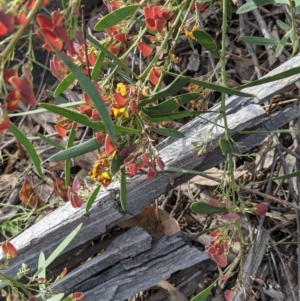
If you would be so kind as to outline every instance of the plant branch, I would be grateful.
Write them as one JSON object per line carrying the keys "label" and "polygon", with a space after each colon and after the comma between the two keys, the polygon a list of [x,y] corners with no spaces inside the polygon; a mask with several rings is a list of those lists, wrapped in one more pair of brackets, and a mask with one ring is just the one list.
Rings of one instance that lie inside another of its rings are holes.
{"label": "plant branch", "polygon": [[0,61],[5,61],[11,52],[12,52],[16,45],[19,41],[22,36],[31,23],[32,20],[36,13],[38,12],[42,5],[43,1],[44,0],[37,0],[34,5],[34,6],[27,16],[27,21],[26,25],[20,27],[16,33],[12,35],[14,36],[13,37],[2,53],[0,53]]}

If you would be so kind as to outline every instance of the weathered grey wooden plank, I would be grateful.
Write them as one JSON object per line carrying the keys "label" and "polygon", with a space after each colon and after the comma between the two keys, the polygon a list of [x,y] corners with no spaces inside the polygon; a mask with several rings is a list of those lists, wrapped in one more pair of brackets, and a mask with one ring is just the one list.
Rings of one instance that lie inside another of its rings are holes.
{"label": "weathered grey wooden plank", "polygon": [[180,233],[170,237],[164,237],[154,240],[152,244],[152,248],[145,252],[133,258],[129,258],[121,261],[113,267],[94,277],[83,282],[74,288],[75,291],[80,291],[84,292],[85,299],[91,301],[122,301],[136,293],[152,286],[165,279],[169,278],[171,274],[205,260],[208,258],[205,252],[199,250],[195,247],[187,244],[187,237]]}
{"label": "weathered grey wooden plank", "polygon": [[[265,117],[262,121],[252,128],[251,130],[256,131],[269,131],[277,129],[282,126],[286,124],[290,121],[300,116],[300,108],[297,106],[292,106],[284,109],[278,112],[274,115],[269,117]],[[241,146],[238,148],[234,148],[233,150],[235,154],[240,154],[244,153],[248,151],[254,147],[260,144],[263,139],[267,136],[267,132],[262,132],[260,133],[254,133],[250,135],[234,135],[233,138],[236,143]],[[213,153],[208,153],[204,159],[193,168],[197,170],[204,171],[220,163],[224,162],[225,158],[221,152],[219,148],[216,148]],[[177,186],[189,180],[194,175],[186,174],[182,174],[177,177],[173,177],[173,173],[172,176],[174,180],[173,186]],[[171,189],[170,187],[167,191]]]}
{"label": "weathered grey wooden plank", "polygon": [[[128,186],[128,210],[124,214],[118,207],[118,189],[102,190],[97,201],[92,208],[88,216],[84,213],[84,209],[73,209],[68,203],[47,216],[40,222],[26,230],[12,241],[19,251],[19,256],[12,260],[4,273],[10,275],[15,275],[23,262],[27,263],[32,270],[36,270],[38,254],[42,251],[48,256],[54,249],[79,223],[83,223],[82,229],[64,254],[68,251],[79,248],[87,242],[97,238],[119,222],[133,216],[139,212],[156,197],[167,191],[170,187],[168,174],[162,174],[152,180],[145,180],[143,176],[136,176]],[[219,159],[218,150],[201,159],[197,158],[197,152],[190,150],[190,143],[195,140],[201,141],[212,126],[197,118],[182,130],[187,136],[183,139],[175,141],[161,150],[161,155],[167,164],[174,166],[190,169],[201,167],[208,168],[214,166]],[[247,105],[254,99],[235,97],[230,97],[227,102],[228,108],[231,112],[238,110],[235,114],[229,116],[229,123],[231,128],[237,131],[249,128],[262,119],[264,112],[258,105]],[[298,80],[300,76],[297,75],[281,82],[274,83],[271,89],[261,86],[247,89],[247,91],[257,95],[262,101]],[[293,66],[299,65],[299,55],[274,70],[273,73],[281,72]],[[212,137],[215,143],[223,134],[222,129],[218,128]],[[216,121],[217,115],[207,114],[202,116],[211,121]],[[181,174],[172,175],[177,185],[176,179],[182,178]],[[198,133],[202,133],[202,137],[197,137]]]}
{"label": "weathered grey wooden plank", "polygon": [[107,248],[104,252],[88,261],[83,265],[78,268],[65,276],[60,282],[56,283],[52,286],[53,289],[60,292],[72,292],[73,288],[77,286],[81,283],[94,276],[113,266],[117,263],[126,258],[133,257],[150,249],[151,248],[152,238],[146,231],[138,227],[136,227],[129,230],[120,236],[113,240],[111,244]]}
{"label": "weathered grey wooden plank", "polygon": [[[19,256],[12,260],[5,272],[9,275],[13,275],[17,273],[19,268],[23,262],[26,262],[32,270],[36,270],[38,255],[42,250],[47,257],[54,249],[79,223],[83,223],[83,227],[71,244],[63,253],[77,248],[105,233],[107,228],[111,228],[121,221],[129,218],[135,215],[158,196],[164,193],[169,184],[169,175],[165,174],[161,174],[150,180],[146,180],[144,176],[138,176],[133,179],[132,183],[128,185],[128,204],[126,213],[121,211],[115,190],[105,190],[100,193],[98,201],[94,205],[88,215],[85,214],[84,208],[79,209],[74,209],[68,204],[56,210],[48,215],[40,222],[34,225],[25,231],[12,241],[19,251]],[[160,152],[163,159],[167,164],[192,169],[201,161],[197,156],[197,152],[190,150],[191,142],[198,138],[197,134],[201,132],[204,134],[200,138],[200,143],[211,128],[210,124],[204,127],[192,129],[190,134],[181,140],[175,142]],[[232,129],[239,131],[256,123],[263,118],[264,111],[259,105],[251,105],[228,117],[228,123]],[[212,139],[216,142],[223,134],[223,128],[217,128],[212,134]]]}
{"label": "weathered grey wooden plank", "polygon": [[[237,96],[231,96],[226,99],[226,111],[228,114],[232,114],[236,112],[242,108],[251,104],[262,104],[267,101],[268,101],[275,95],[289,90],[296,82],[300,80],[300,74],[296,74],[298,75],[291,76],[282,80],[278,80],[271,83],[267,83],[261,85],[243,89],[242,91],[251,94],[255,97],[249,97],[249,98]],[[211,113],[207,113],[202,116],[204,118],[197,118],[182,127],[180,131],[186,135],[188,135],[191,128],[195,127],[197,128],[207,123],[207,120],[214,122],[217,117],[216,114]],[[283,64],[271,71],[265,76],[263,78],[275,75],[296,67],[300,66],[300,53]],[[164,148],[164,147],[177,139],[174,138],[166,138],[158,147],[159,150]],[[220,109],[220,104],[218,104],[211,109],[217,111]]]}

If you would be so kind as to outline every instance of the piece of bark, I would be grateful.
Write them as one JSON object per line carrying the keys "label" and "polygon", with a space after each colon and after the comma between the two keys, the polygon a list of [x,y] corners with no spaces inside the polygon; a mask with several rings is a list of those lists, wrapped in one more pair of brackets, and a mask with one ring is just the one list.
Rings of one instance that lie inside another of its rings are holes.
{"label": "piece of bark", "polygon": [[120,261],[129,257],[133,257],[150,249],[151,248],[152,238],[146,231],[138,227],[136,227],[129,230],[120,236],[114,239],[104,252],[88,261],[83,265],[78,268],[65,276],[62,280],[52,286],[55,291],[64,292],[71,292],[73,288],[77,286],[81,283],[94,276],[113,266]]}
{"label": "piece of bark", "polygon": [[[198,250],[197,248],[189,244],[189,239],[182,232],[170,237],[164,237],[153,239],[152,248],[133,257],[122,260],[113,266],[86,280],[73,287],[73,291],[79,291],[84,292],[85,299],[91,301],[121,301],[162,281],[169,278],[171,274],[205,260],[208,258],[206,252]],[[66,292],[65,286],[61,286],[59,290],[54,286],[55,290]]]}

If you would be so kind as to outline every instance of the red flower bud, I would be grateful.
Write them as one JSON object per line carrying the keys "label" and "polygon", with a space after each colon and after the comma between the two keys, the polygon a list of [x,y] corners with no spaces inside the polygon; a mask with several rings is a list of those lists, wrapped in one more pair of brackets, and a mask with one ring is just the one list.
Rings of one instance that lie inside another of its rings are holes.
{"label": "red flower bud", "polygon": [[258,204],[254,212],[253,213],[258,215],[260,216],[264,216],[266,213],[268,209],[268,203],[264,202],[259,204]]}
{"label": "red flower bud", "polygon": [[16,257],[17,255],[17,250],[11,242],[7,241],[3,243],[1,244],[3,245],[1,245],[3,253],[8,256],[12,258]]}

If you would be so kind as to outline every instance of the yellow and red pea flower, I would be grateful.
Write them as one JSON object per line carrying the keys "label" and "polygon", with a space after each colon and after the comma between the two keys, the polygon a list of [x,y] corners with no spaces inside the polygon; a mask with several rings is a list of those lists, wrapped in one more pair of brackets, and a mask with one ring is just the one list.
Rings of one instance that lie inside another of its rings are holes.
{"label": "yellow and red pea flower", "polygon": [[157,85],[159,81],[159,79],[162,73],[162,71],[156,67],[153,67],[150,72],[150,74],[149,78],[150,82],[154,85]]}
{"label": "yellow and red pea flower", "polygon": [[23,102],[28,104],[30,105],[34,105],[36,102],[36,98],[34,93],[32,84],[31,82],[26,75],[26,72],[24,72],[24,78],[20,78],[19,76],[13,76],[9,78],[9,81],[14,88],[18,91],[20,98]]}
{"label": "yellow and red pea flower", "polygon": [[61,51],[64,43],[66,43],[69,39],[68,34],[66,29],[63,25],[63,21],[64,15],[57,11],[51,13],[51,18],[45,15],[41,14],[37,15],[37,23],[39,24],[40,28],[36,30],[36,33],[40,39],[44,42],[43,48],[51,52],[55,51],[49,43],[50,42],[57,50]]}
{"label": "yellow and red pea flower", "polygon": [[115,25],[111,27],[106,30],[107,35],[111,38],[111,42],[108,48],[108,50],[117,56],[120,54],[122,48],[125,48],[126,50],[126,43],[127,39],[126,34],[122,32],[122,24],[118,24],[120,25]]}
{"label": "yellow and red pea flower", "polygon": [[[63,62],[55,55],[54,54],[52,58],[50,61],[50,69],[52,73],[52,75],[56,77],[58,80],[62,81],[70,72],[69,70]],[[72,85],[73,84],[69,85],[72,86]]]}
{"label": "yellow and red pea flower", "polygon": [[[117,149],[116,145],[112,142],[110,138],[106,133],[102,132],[97,132],[96,135],[97,142],[102,145],[104,145],[105,152],[106,156],[110,156],[111,154],[113,157]],[[102,156],[101,158],[103,159]]]}
{"label": "yellow and red pea flower", "polygon": [[175,64],[177,64],[181,63],[182,60],[181,57],[177,56],[176,55],[172,53],[171,56],[171,58]]}
{"label": "yellow and red pea flower", "polygon": [[106,153],[99,153],[98,158],[95,163],[92,170],[89,172],[89,176],[94,180],[98,182],[102,186],[106,187],[111,183],[112,177],[112,176],[109,169],[110,165],[110,161],[112,160],[113,156],[108,157]]}
{"label": "yellow and red pea flower", "polygon": [[63,139],[66,136],[67,132],[71,129],[73,125],[73,121],[70,120],[66,118],[61,116],[57,116],[57,118],[55,128],[59,136],[60,135]]}
{"label": "yellow and red pea flower", "polygon": [[162,33],[162,32],[171,16],[172,11],[167,9],[165,9],[161,6],[155,5],[149,5],[145,7],[144,6],[144,11],[145,21],[146,25],[150,30],[155,31]]}
{"label": "yellow and red pea flower", "polygon": [[196,24],[192,27],[191,31],[187,30],[185,30],[185,35],[189,38],[193,40],[197,40],[196,39],[193,34],[194,31],[199,30],[199,28]]}
{"label": "yellow and red pea flower", "polygon": [[20,97],[20,95],[18,91],[16,90],[14,90],[7,94],[6,99],[7,105],[7,109],[10,113],[11,112],[15,111],[18,106],[18,101]]}
{"label": "yellow and red pea flower", "polygon": [[118,83],[116,89],[116,93],[121,94],[121,96],[125,96],[127,93],[127,85],[126,85],[122,83]]}
{"label": "yellow and red pea flower", "polygon": [[[76,34],[75,37],[76,41],[69,41],[67,42],[65,47],[68,58],[69,56],[76,64],[80,63],[83,69],[84,73],[88,74],[87,70],[85,70],[88,66],[91,67],[95,66],[96,60],[95,48],[89,45],[87,46],[85,40],[80,34]],[[86,57],[86,53],[87,51],[87,55]],[[87,61],[88,58],[88,63]]]}
{"label": "yellow and red pea flower", "polygon": [[27,24],[27,17],[24,11],[19,12],[14,18],[14,21],[15,25],[19,25],[24,26]]}
{"label": "yellow and red pea flower", "polygon": [[223,239],[225,238],[221,237],[221,233],[217,230],[214,230],[210,235],[212,239],[209,246],[206,247],[206,249],[207,255],[221,267],[226,267],[227,265],[227,254],[229,250],[229,243],[228,239]]}
{"label": "yellow and red pea flower", "polygon": [[126,41],[126,34],[121,31],[122,30],[122,26],[120,25],[115,25],[111,27],[110,27],[106,30],[107,34],[112,38],[117,40],[117,41],[122,43]]}
{"label": "yellow and red pea flower", "polygon": [[138,48],[142,54],[146,57],[150,56],[151,55],[153,51],[153,47],[152,47],[149,45],[142,42],[139,42],[137,45]]}
{"label": "yellow and red pea flower", "polygon": [[0,11],[0,36],[4,36],[9,33],[13,31],[14,29],[15,22],[14,21],[14,17],[12,13],[8,13]]}

